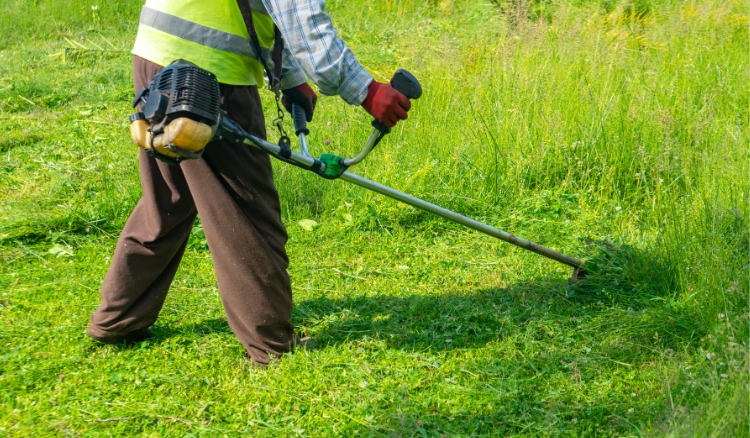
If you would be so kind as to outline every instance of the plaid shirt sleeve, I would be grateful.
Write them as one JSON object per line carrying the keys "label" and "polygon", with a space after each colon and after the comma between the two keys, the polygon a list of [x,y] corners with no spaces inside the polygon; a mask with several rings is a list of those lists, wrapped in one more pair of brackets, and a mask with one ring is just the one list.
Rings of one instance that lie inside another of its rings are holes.
{"label": "plaid shirt sleeve", "polygon": [[354,105],[360,105],[367,95],[367,89],[373,80],[372,75],[365,70],[343,40],[339,37],[330,17],[324,10],[325,0],[262,0],[271,17],[281,31],[285,45],[283,61],[283,70],[282,89],[290,88],[301,84],[306,81],[305,75],[313,81],[324,95],[339,95],[347,102]]}

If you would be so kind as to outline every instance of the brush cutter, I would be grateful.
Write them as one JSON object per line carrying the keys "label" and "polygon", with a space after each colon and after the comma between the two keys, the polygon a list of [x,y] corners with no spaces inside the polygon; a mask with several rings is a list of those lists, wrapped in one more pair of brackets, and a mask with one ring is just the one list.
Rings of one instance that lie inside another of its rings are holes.
{"label": "brush cutter", "polygon": [[[133,102],[133,106],[141,105],[141,111],[130,116],[130,128],[132,139],[150,155],[172,164],[176,164],[185,159],[199,158],[207,144],[212,140],[225,140],[255,147],[282,161],[313,172],[326,179],[340,179],[440,216],[452,221],[574,268],[570,283],[577,283],[586,276],[583,261],[529,241],[470,218],[349,172],[349,168],[361,162],[391,130],[376,120],[373,121],[373,131],[361,151],[351,159],[331,154],[323,154],[316,158],[311,155],[306,137],[309,133],[304,110],[297,105],[293,105],[292,115],[301,153],[292,150],[286,141],[276,144],[249,134],[220,109],[220,90],[215,75],[183,60],[178,60],[155,75],[149,86],[140,91]],[[399,69],[390,81],[393,87],[410,99],[418,99],[422,93],[421,86],[415,77],[405,70]]]}

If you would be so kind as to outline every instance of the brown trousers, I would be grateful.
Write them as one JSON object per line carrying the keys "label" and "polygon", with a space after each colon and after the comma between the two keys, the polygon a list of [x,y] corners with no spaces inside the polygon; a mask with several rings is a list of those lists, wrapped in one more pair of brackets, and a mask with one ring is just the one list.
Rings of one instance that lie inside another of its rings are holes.
{"label": "brown trousers", "polygon": [[[255,362],[266,364],[271,356],[278,356],[289,351],[293,338],[291,285],[287,271],[288,259],[285,250],[287,234],[281,219],[279,197],[273,182],[271,162],[268,155],[252,147],[220,141],[210,143],[201,159],[184,161],[178,166],[171,166],[139,152],[142,196],[129,218],[118,241],[111,264],[101,287],[102,304],[92,315],[88,332],[95,339],[112,341],[149,327],[156,321],[185,249],[195,217],[199,214],[213,261],[220,294],[230,327]],[[222,108],[249,133],[265,138],[264,118],[257,86],[222,86]],[[134,63],[135,90],[145,87],[161,67],[136,56]]]}

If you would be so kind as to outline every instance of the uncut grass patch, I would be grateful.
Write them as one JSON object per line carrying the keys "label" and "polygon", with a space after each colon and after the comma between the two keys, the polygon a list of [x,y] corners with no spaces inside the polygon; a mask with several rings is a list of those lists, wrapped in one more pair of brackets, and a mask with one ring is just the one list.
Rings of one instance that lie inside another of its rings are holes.
{"label": "uncut grass patch", "polygon": [[[78,435],[467,436],[747,436],[748,267],[748,64],[747,5],[740,2],[427,2],[328,1],[329,12],[361,60],[382,81],[400,66],[415,72],[426,92],[403,122],[355,172],[575,256],[587,258],[593,274],[585,284],[567,285],[568,268],[340,181],[327,181],[280,163],[274,163],[289,239],[295,321],[301,333],[318,338],[320,348],[286,357],[263,372],[249,368],[223,314],[206,243],[198,223],[152,340],[128,347],[98,346],[83,334],[120,229],[140,194],[134,146],[128,140],[126,119],[132,94],[128,50],[134,39],[139,3],[109,2],[94,9],[81,2],[22,2],[0,1],[2,35],[0,81],[0,379],[0,433],[11,436]],[[310,138],[312,151],[353,155],[370,132],[367,114],[332,97],[320,98]],[[89,47],[61,57],[72,40]],[[320,224],[310,231],[297,224],[309,218]],[[273,106],[270,93],[262,94],[267,109]]]}

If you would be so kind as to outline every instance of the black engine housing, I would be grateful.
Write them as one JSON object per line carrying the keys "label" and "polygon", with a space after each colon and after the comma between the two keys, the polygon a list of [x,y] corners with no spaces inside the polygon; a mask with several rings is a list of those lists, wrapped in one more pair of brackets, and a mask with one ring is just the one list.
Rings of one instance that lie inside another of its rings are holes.
{"label": "black engine housing", "polygon": [[172,63],[154,76],[149,85],[138,93],[133,103],[133,108],[142,103],[142,114],[152,127],[153,133],[158,134],[173,118],[186,117],[213,127],[218,123],[220,116],[220,102],[221,98],[219,86],[216,76],[212,73],[184,60],[180,59]]}

